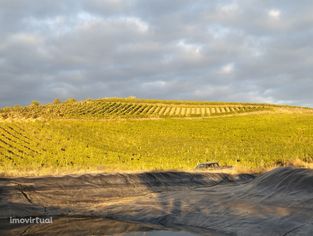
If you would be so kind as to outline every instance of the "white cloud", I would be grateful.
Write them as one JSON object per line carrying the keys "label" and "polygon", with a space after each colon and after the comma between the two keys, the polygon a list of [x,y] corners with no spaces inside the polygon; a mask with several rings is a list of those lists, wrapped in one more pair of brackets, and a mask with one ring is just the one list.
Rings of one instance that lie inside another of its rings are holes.
{"label": "white cloud", "polygon": [[145,89],[151,89],[164,88],[166,87],[168,83],[166,81],[160,80],[156,80],[158,81],[147,82],[143,83],[142,86]]}
{"label": "white cloud", "polygon": [[141,33],[146,33],[149,29],[149,24],[146,22],[137,17],[129,16],[115,17],[103,18],[84,13],[85,14],[80,14],[78,18],[79,19],[78,24],[80,26],[84,28],[88,28],[96,26],[109,26],[115,28],[119,31],[119,26],[125,26],[131,29],[133,29]]}
{"label": "white cloud", "polygon": [[208,32],[212,35],[214,39],[221,39],[226,37],[231,31],[229,28],[219,25],[210,25],[208,28]]}
{"label": "white cloud", "polygon": [[75,20],[79,22],[77,23],[82,23],[87,22],[91,23],[92,22],[97,22],[102,21],[102,18],[97,16],[84,11],[80,12],[79,12],[76,17],[78,18]]}
{"label": "white cloud", "polygon": [[231,94],[231,88],[227,85],[218,85],[214,86],[204,86],[193,91],[193,95],[198,98],[215,97],[219,94]]}
{"label": "white cloud", "polygon": [[73,30],[74,26],[75,26],[75,22],[71,22],[69,18],[64,16],[58,15],[57,16],[45,18],[42,18],[28,17],[23,20],[23,22],[28,30],[40,33],[44,33],[47,37],[47,33],[48,33],[54,36],[60,36]]}
{"label": "white cloud", "polygon": [[124,22],[129,25],[134,26],[136,27],[138,31],[143,32],[147,32],[149,29],[149,25],[148,23],[144,21],[139,18],[135,17],[123,17],[118,20],[121,20],[123,22]]}
{"label": "white cloud", "polygon": [[28,17],[23,20],[23,22],[30,30],[46,34],[47,32],[55,36],[61,36],[67,33],[70,33],[75,30],[88,29],[93,27],[106,26],[110,26],[118,28],[118,24],[124,25],[137,31],[143,33],[149,31],[149,24],[141,19],[137,17],[131,16],[109,17],[103,17],[98,15],[92,14],[86,11],[79,11],[76,15],[70,16],[66,16],[58,15],[53,17],[43,18]]}
{"label": "white cloud", "polygon": [[219,12],[226,14],[231,14],[239,10],[239,6],[236,2],[232,2],[232,3],[220,5],[218,7]]}
{"label": "white cloud", "polygon": [[234,67],[235,69],[234,63],[229,63],[221,67],[221,69],[219,71],[220,74],[228,75],[233,73],[234,71]]}
{"label": "white cloud", "polygon": [[191,43],[186,43],[184,39],[178,41],[177,46],[186,52],[192,54],[192,55],[196,55],[200,54],[202,47],[202,45]]}
{"label": "white cloud", "polygon": [[[299,4],[295,1],[276,2],[274,6],[268,1],[243,1],[233,0],[211,1],[170,1],[77,0],[62,1],[16,1],[13,8],[11,1],[0,1],[0,100],[0,105],[20,103],[25,104],[36,98],[44,103],[57,95],[76,97],[80,99],[88,97],[115,96],[126,96],[130,94],[140,97],[170,98],[220,100],[253,101],[271,98],[275,102],[279,101],[297,104],[313,104],[312,62],[312,4],[307,3]],[[275,88],[269,95],[262,92],[271,88]],[[274,77],[283,74],[283,79]]]}
{"label": "white cloud", "polygon": [[280,19],[281,15],[281,11],[277,9],[272,9],[268,11],[268,16],[273,19]]}
{"label": "white cloud", "polygon": [[42,42],[42,38],[37,35],[30,33],[17,33],[10,36],[8,40],[8,41],[20,44],[35,45],[37,45],[41,43]]}

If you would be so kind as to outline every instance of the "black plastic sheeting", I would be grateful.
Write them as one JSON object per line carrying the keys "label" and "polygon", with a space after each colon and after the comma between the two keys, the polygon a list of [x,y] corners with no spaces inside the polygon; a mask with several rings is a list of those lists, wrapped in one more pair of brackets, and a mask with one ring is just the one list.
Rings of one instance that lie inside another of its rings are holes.
{"label": "black plastic sheeting", "polygon": [[[105,174],[73,176],[30,178],[0,178],[0,235],[107,235],[136,232],[161,232],[171,231],[188,232],[204,235],[313,235],[313,171],[308,169],[279,168],[258,176],[245,174],[239,175],[234,175],[211,173],[155,172],[131,174]],[[9,224],[10,217],[30,217],[50,217],[54,219],[52,224]]]}

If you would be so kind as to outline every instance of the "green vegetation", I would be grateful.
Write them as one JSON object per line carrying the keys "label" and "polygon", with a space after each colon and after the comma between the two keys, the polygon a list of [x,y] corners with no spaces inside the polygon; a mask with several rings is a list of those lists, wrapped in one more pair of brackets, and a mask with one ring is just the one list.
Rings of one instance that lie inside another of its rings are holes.
{"label": "green vegetation", "polygon": [[60,99],[57,98],[53,100],[53,104],[60,104],[61,103]]}
{"label": "green vegetation", "polygon": [[35,100],[34,99],[31,103],[32,106],[39,106],[40,104],[40,102]]}
{"label": "green vegetation", "polygon": [[69,100],[68,98],[66,102],[68,103],[72,103],[76,102],[76,99],[72,98],[69,98]]}
{"label": "green vegetation", "polygon": [[[136,171],[162,169],[192,170],[198,162],[218,161],[223,165],[231,165],[236,167],[260,170],[280,165],[285,165],[299,161],[303,163],[313,163],[313,113],[309,110],[289,109],[278,112],[272,109],[267,112],[255,113],[249,113],[243,116],[237,115],[238,111],[229,116],[212,116],[194,119],[115,119],[101,120],[79,119],[30,119],[26,120],[14,119],[3,119],[0,123],[0,173],[7,175],[50,174],[101,171]],[[146,109],[146,114],[154,114],[148,110],[157,108],[148,108],[151,104],[141,105],[136,107],[131,103],[126,106],[110,101],[105,106],[111,107],[107,112],[114,111],[122,117],[130,107],[134,110],[132,114],[139,114]],[[98,114],[98,108],[87,110],[87,102],[77,106],[71,106],[66,114],[74,114],[69,111],[74,111],[80,114]],[[41,117],[45,114],[51,118],[46,109],[34,114]],[[2,113],[8,116],[16,108],[11,108]],[[186,108],[191,108],[190,113],[198,111],[187,103]],[[213,108],[232,108],[234,104]],[[166,114],[182,114],[174,112],[169,109]],[[237,105],[247,110],[248,105]],[[53,115],[58,109],[50,110]],[[158,104],[158,110],[164,105]],[[53,105],[57,107],[63,104]],[[258,107],[256,104],[250,107]],[[209,104],[210,108],[214,105]]]}
{"label": "green vegetation", "polygon": [[205,117],[231,115],[240,113],[244,113],[274,110],[283,106],[277,106],[265,104],[237,103],[224,103],[192,102],[188,102],[184,103],[176,101],[146,100],[133,98],[119,99],[108,99],[88,100],[78,102],[72,98],[61,104],[57,98],[52,104],[40,105],[37,101],[35,106],[17,107],[13,107],[0,109],[0,118],[5,119],[36,119],[40,118],[47,119],[91,119],[134,118],[154,118],[177,117]]}
{"label": "green vegetation", "polygon": [[313,162],[313,109],[263,104],[167,101],[139,99],[132,97],[124,99],[115,98],[107,99],[89,100],[78,102],[74,99],[69,99],[62,104],[57,98],[52,104],[41,105],[37,102],[32,102],[31,106],[18,106],[0,109],[0,173],[7,175],[50,174],[97,171],[136,171],[162,169],[192,170],[198,162],[217,161],[224,165],[229,165],[247,169],[260,170],[280,165],[285,165],[296,162],[309,165]]}

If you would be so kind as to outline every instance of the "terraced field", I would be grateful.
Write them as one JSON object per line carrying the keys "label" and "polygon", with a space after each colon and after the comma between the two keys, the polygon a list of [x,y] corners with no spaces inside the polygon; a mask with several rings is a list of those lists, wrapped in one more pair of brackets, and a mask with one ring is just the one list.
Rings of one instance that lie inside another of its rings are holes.
{"label": "terraced field", "polygon": [[93,100],[78,102],[62,103],[58,104],[36,105],[21,107],[7,108],[0,110],[0,115],[3,119],[10,118],[23,118],[27,119],[32,118],[89,118],[96,119],[115,118],[119,117],[124,118],[149,118],[172,117],[202,117],[226,115],[271,110],[275,108],[275,106],[260,104],[242,104],[206,103],[202,102],[194,103],[173,103],[161,101],[156,102],[152,102],[148,100],[133,100],[121,99],[117,100],[102,99],[98,100]]}

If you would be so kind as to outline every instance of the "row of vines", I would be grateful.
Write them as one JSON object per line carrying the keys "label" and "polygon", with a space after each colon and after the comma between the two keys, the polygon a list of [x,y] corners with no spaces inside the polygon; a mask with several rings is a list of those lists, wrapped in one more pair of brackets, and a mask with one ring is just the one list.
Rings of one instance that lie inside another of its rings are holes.
{"label": "row of vines", "polygon": [[91,102],[79,102],[71,103],[36,106],[31,106],[9,109],[0,111],[0,118],[26,118],[24,119],[33,118],[101,118],[128,117],[137,118],[170,117],[203,117],[224,115],[260,111],[271,109],[267,106],[263,105],[232,105],[234,104],[226,105],[189,105],[165,104],[118,102],[93,101]]}

